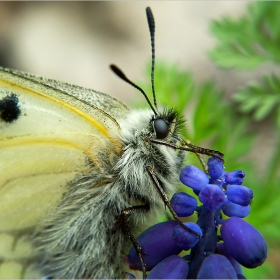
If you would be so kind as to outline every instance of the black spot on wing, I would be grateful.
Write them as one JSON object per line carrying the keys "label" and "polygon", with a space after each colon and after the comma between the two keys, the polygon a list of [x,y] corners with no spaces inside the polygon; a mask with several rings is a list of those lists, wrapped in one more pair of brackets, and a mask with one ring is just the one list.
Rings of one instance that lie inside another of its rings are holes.
{"label": "black spot on wing", "polygon": [[13,93],[6,96],[2,99],[0,101],[0,120],[10,123],[16,120],[20,116],[21,112],[18,104],[19,102],[18,98],[16,94]]}

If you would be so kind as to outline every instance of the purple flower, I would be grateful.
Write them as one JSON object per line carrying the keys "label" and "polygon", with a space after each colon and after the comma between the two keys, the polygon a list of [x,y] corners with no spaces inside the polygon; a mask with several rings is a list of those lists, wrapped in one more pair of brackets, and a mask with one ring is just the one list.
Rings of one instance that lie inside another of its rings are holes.
{"label": "purple flower", "polygon": [[208,184],[200,191],[199,195],[199,199],[208,210],[213,211],[217,209],[222,206],[226,199],[224,193],[219,186],[210,184]]}
{"label": "purple flower", "polygon": [[250,209],[251,209],[250,205],[246,206],[242,206],[232,202],[227,199],[226,199],[225,203],[222,206],[222,210],[225,215],[229,217],[233,217],[233,216],[241,218],[243,218],[247,217],[250,213]]}
{"label": "purple flower", "polygon": [[231,184],[240,185],[243,183],[243,180],[245,176],[246,175],[244,171],[240,170],[234,170],[236,171],[226,172],[224,174],[225,180],[227,184]]}
{"label": "purple flower", "polygon": [[148,276],[147,279],[186,279],[188,275],[189,270],[189,266],[187,262],[182,258],[176,255],[172,255],[162,261],[154,267]]}
{"label": "purple flower", "polygon": [[238,204],[242,206],[247,206],[250,204],[251,204],[253,197],[253,191],[250,189],[244,186],[238,185],[231,185],[227,188],[226,192],[227,198],[232,202]]}
{"label": "purple flower", "polygon": [[223,163],[220,159],[213,157],[209,158],[209,159],[207,164],[209,169],[209,176],[210,174],[211,178],[216,179],[222,176],[224,171],[224,167]]}
{"label": "purple flower", "polygon": [[[179,247],[183,250],[188,250],[193,247],[198,243],[199,239],[200,238],[196,235],[183,228],[181,225],[179,225],[175,227],[175,228],[172,235],[173,239],[177,245]],[[201,236],[202,236],[202,231],[200,227],[195,223],[191,222],[187,222],[189,223],[184,223],[187,227],[195,232]]]}
{"label": "purple flower", "polygon": [[217,249],[217,253],[222,255],[226,257],[229,260],[233,267],[235,271],[238,275],[242,275],[243,274],[242,267],[229,253],[225,248],[223,243],[218,243],[216,247]]}
{"label": "purple flower", "polygon": [[[142,255],[148,271],[152,270],[147,279],[179,279],[199,279],[203,278],[214,279],[244,279],[241,265],[250,268],[260,265],[265,261],[267,254],[267,246],[265,240],[255,228],[239,218],[248,216],[250,212],[250,204],[253,198],[252,190],[242,185],[246,173],[240,169],[230,172],[224,172],[223,162],[216,158],[210,158],[208,162],[210,178],[206,173],[194,166],[185,166],[180,175],[180,181],[192,189],[202,203],[201,207],[197,205],[197,199],[183,192],[176,193],[170,201],[170,205],[179,217],[190,217],[196,210],[197,222],[184,223],[192,232],[179,225],[177,221],[170,221],[158,224],[148,229],[136,239],[142,249]],[[138,254],[132,246],[126,260],[132,269],[142,269]],[[175,255],[183,250],[190,251],[183,259]],[[222,240],[218,237],[218,224],[222,224],[220,232],[224,242],[216,244]],[[226,221],[222,219],[222,212],[230,218]]]}
{"label": "purple flower", "polygon": [[225,179],[224,176],[222,176],[216,179],[210,178],[209,183],[210,184],[216,185],[220,187],[224,187],[223,186],[228,184],[225,183]]}
{"label": "purple flower", "polygon": [[180,177],[181,182],[187,186],[191,188],[195,191],[200,191],[209,181],[209,179],[206,173],[203,172],[203,171],[196,167],[191,165],[187,165],[189,166],[184,167],[181,172]]}
{"label": "purple flower", "polygon": [[205,258],[198,272],[197,279],[237,279],[237,275],[234,269],[229,260],[225,257],[221,255],[217,254],[213,254]]}
{"label": "purple flower", "polygon": [[[142,249],[143,253],[143,258],[147,266],[147,270],[151,270],[154,266],[167,257],[171,255],[176,255],[181,252],[182,249],[178,247],[172,238],[173,229],[178,225],[177,221],[171,220],[173,221],[169,221],[157,224],[149,228],[137,237],[137,241],[140,245]],[[136,269],[141,270],[142,268],[139,257],[134,247],[132,246],[127,257],[126,256],[126,261],[132,269]]]}
{"label": "purple flower", "polygon": [[265,260],[267,256],[267,245],[263,237],[258,230],[251,225],[245,221],[239,218],[235,217],[231,217],[222,224],[221,231],[221,235],[224,241],[224,246],[231,256],[235,259],[242,265],[249,268],[253,268],[258,266],[262,264]]}
{"label": "purple flower", "polygon": [[197,202],[195,198],[183,192],[177,192],[179,193],[175,193],[170,201],[171,203],[171,205],[174,210],[179,217],[187,217],[192,215],[196,209],[197,207]]}

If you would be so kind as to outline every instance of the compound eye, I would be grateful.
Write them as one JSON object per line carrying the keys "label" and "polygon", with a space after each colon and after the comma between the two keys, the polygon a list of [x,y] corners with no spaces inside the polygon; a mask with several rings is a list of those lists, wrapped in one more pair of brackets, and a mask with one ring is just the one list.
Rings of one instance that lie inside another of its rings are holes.
{"label": "compound eye", "polygon": [[163,139],[163,138],[167,137],[167,136],[169,132],[169,125],[165,120],[161,119],[155,119],[153,125],[154,123],[154,129],[156,133],[156,137],[159,139]]}

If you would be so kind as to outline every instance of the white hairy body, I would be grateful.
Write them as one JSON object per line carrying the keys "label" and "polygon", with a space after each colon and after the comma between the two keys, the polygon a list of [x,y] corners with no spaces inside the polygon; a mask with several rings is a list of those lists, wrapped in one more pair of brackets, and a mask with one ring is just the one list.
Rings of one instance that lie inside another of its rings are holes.
{"label": "white hairy body", "polygon": [[150,130],[150,122],[152,115],[150,110],[139,110],[130,112],[126,117],[118,121],[121,128],[121,140],[124,144],[122,153],[120,157],[109,154],[100,156],[103,170],[92,168],[92,172],[85,177],[75,180],[71,183],[69,191],[58,208],[38,230],[36,242],[41,251],[43,261],[40,265],[44,276],[50,276],[54,278],[122,278],[124,254],[128,252],[128,248],[132,245],[120,222],[120,218],[122,210],[138,205],[149,204],[150,210],[131,214],[128,220],[133,234],[137,234],[155,218],[158,211],[164,211],[164,204],[155,185],[154,185],[145,168],[149,165],[153,167],[167,194],[173,193],[176,188],[181,159],[175,151],[169,147],[161,146],[154,147],[144,139],[152,136]]}

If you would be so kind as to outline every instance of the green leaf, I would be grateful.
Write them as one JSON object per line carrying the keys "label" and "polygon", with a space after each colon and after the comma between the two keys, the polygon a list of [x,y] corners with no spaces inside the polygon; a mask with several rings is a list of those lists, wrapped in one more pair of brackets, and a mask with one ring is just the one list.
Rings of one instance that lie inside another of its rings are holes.
{"label": "green leaf", "polygon": [[277,96],[268,96],[263,103],[264,104],[260,104],[260,105],[256,110],[255,114],[254,115],[255,119],[258,121],[263,119],[270,113],[277,102],[278,100]]}
{"label": "green leaf", "polygon": [[280,95],[280,79],[276,76],[264,76],[261,83],[254,82],[249,84],[245,87],[241,88],[232,98],[239,103],[239,107],[242,112],[246,113],[250,112],[254,112],[253,117],[256,121],[262,120],[270,114],[276,117],[276,123],[279,123],[278,119],[279,117]]}
{"label": "green leaf", "polygon": [[233,67],[239,70],[251,69],[255,68],[261,64],[267,62],[280,64],[280,50],[279,46],[280,38],[280,2],[268,1],[264,1],[262,2],[253,2],[248,5],[247,14],[237,19],[232,19],[228,17],[224,17],[218,21],[216,19],[210,23],[210,29],[212,33],[218,40],[217,46],[209,53],[210,57],[221,67],[229,68]]}

